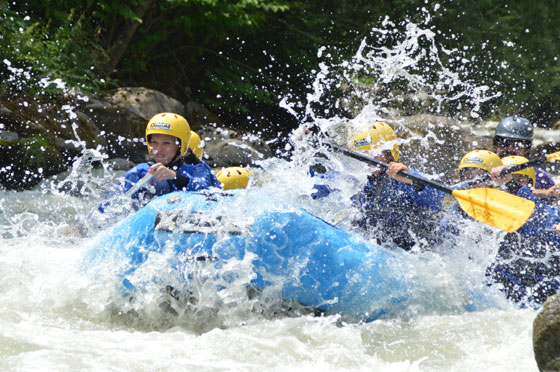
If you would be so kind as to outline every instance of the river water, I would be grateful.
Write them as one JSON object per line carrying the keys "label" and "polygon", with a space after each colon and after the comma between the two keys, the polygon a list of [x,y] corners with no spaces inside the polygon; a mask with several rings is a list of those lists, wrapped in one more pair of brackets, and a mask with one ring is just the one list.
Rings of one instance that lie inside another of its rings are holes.
{"label": "river water", "polygon": [[[157,293],[149,293],[134,304],[134,308],[115,293],[115,283],[110,276],[88,275],[88,258],[97,241],[128,213],[128,207],[109,220],[96,221],[96,227],[83,236],[71,228],[88,224],[103,193],[122,173],[112,171],[105,159],[102,168],[92,169],[84,159],[92,156],[102,159],[100,151],[91,150],[68,174],[45,181],[34,190],[22,192],[0,191],[0,371],[64,371],[87,370],[120,371],[305,371],[309,370],[338,371],[537,371],[532,346],[532,323],[538,310],[519,307],[508,302],[500,292],[484,283],[484,270],[496,252],[498,233],[487,235],[477,223],[459,242],[430,251],[411,254],[409,264],[432,291],[426,291],[423,306],[412,306],[392,316],[368,323],[350,322],[338,315],[314,316],[298,309],[284,309],[277,299],[263,298],[262,304],[242,298],[239,287],[232,287],[228,297],[217,299],[210,289],[207,294],[215,302],[192,307],[182,316],[176,316],[163,307]],[[476,120],[481,103],[500,95],[486,86],[468,85],[468,66],[453,71],[439,59],[440,50],[429,27],[409,23],[396,25],[386,20],[362,43],[353,60],[334,63],[331,59],[336,50],[320,48],[325,60],[318,68],[312,92],[305,98],[286,96],[281,105],[305,125],[314,125],[332,133],[343,119],[331,116],[328,109],[319,109],[330,87],[354,83],[365,75],[374,76],[373,83],[360,90],[359,84],[344,97],[331,106],[348,107],[358,101],[363,102],[352,123],[356,130],[363,130],[368,122],[388,116],[387,107],[403,99],[402,90],[393,95],[387,87],[408,85],[405,93],[428,94],[432,112],[438,113],[443,105],[461,101],[457,115]],[[261,187],[290,205],[301,206],[344,228],[348,228],[348,200],[365,178],[364,166],[348,160],[334,157],[319,157],[325,168],[356,176],[336,185],[342,193],[317,202],[310,199],[314,182],[307,172],[317,153],[298,146],[297,132],[288,150],[294,153],[290,161],[278,159],[264,160],[256,173]],[[386,37],[397,40],[393,48],[378,47],[372,39]],[[465,311],[466,292],[477,297],[476,311]],[[461,57],[460,50],[445,50],[445,54]],[[111,273],[112,266],[96,268]]]}
{"label": "river water", "polygon": [[[162,371],[185,370],[210,371],[304,370],[449,371],[537,371],[532,349],[532,323],[538,311],[531,309],[521,309],[509,303],[497,292],[478,282],[494,248],[490,244],[486,253],[466,239],[448,259],[438,260],[429,253],[416,255],[429,263],[421,265],[418,259],[416,269],[429,281],[446,282],[446,292],[433,292],[433,305],[420,309],[409,309],[389,318],[367,323],[347,322],[336,315],[318,317],[280,309],[275,303],[263,304],[255,312],[255,303],[240,298],[232,287],[230,303],[216,302],[181,318],[173,316],[159,306],[158,299],[146,297],[136,304],[137,315],[126,314],[126,305],[114,295],[115,281],[100,280],[86,273],[88,255],[99,237],[107,233],[116,221],[107,222],[106,228],[81,236],[67,231],[67,227],[87,222],[87,216],[96,205],[104,188],[121,174],[117,172],[95,170],[88,175],[90,183],[80,183],[71,173],[66,177],[74,183],[62,193],[59,180],[48,180],[35,190],[22,192],[3,191],[0,195],[0,226],[2,235],[0,254],[0,371],[64,371],[87,370],[126,371]],[[281,172],[301,182],[284,181],[292,185],[289,193],[283,183],[266,181],[267,175],[261,175],[262,187],[276,194],[284,190],[286,203],[296,201],[329,219],[341,199],[326,199],[319,204],[304,196],[311,191],[312,182],[297,174],[303,171],[293,163],[275,160],[268,162],[268,171]],[[446,304],[461,298],[466,283],[470,283],[486,296],[487,305],[472,313]]]}

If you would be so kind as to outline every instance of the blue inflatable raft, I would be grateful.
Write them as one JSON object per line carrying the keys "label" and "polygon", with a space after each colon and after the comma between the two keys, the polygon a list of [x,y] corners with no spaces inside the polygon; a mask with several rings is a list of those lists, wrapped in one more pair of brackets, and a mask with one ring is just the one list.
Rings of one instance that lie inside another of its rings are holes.
{"label": "blue inflatable raft", "polygon": [[[193,293],[196,282],[192,277],[198,268],[211,266],[215,271],[216,279],[224,283],[239,279],[232,270],[235,265],[250,264],[246,285],[261,291],[266,290],[284,298],[332,314],[340,314],[349,321],[369,321],[401,311],[405,306],[412,307],[414,301],[433,303],[432,299],[425,295],[417,277],[405,258],[408,253],[398,250],[393,251],[371,243],[354,234],[335,227],[302,209],[283,205],[262,189],[240,190],[229,193],[196,193],[176,192],[156,198],[136,213],[123,220],[98,241],[88,264],[91,268],[96,264],[114,268],[122,293],[132,296],[148,284],[171,285],[176,291]],[[138,274],[149,263],[151,269],[148,276]],[[166,259],[150,261],[155,255]],[[462,310],[467,305],[459,300]]]}

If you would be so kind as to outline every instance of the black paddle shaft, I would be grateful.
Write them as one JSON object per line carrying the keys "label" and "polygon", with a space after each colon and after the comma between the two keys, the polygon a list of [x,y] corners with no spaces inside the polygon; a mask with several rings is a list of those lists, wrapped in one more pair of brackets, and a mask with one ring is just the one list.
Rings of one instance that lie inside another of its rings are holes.
{"label": "black paddle shaft", "polygon": [[[342,154],[346,156],[350,157],[368,164],[376,166],[384,170],[388,169],[388,164],[384,163],[366,155],[353,151],[347,149],[343,147],[338,146],[326,143],[326,145],[333,149],[333,150]],[[410,172],[401,171],[396,174],[411,180],[417,184],[426,185],[443,192],[450,194],[454,191],[449,187],[439,182],[430,180],[426,178],[409,173]]]}

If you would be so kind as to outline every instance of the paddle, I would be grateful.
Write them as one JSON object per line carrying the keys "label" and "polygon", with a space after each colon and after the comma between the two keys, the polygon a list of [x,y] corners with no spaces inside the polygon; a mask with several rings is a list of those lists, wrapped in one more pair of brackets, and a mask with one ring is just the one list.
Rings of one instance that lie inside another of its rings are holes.
{"label": "paddle", "polygon": [[[488,188],[481,188],[466,190],[455,190],[443,184],[406,172],[402,171],[397,174],[407,178],[414,182],[422,185],[426,185],[455,197],[463,211],[476,220],[509,232],[517,231],[529,218],[532,214],[535,207],[534,202],[499,190]],[[335,151],[352,158],[385,169],[389,168],[387,164],[366,155],[332,144],[324,143],[329,147]]]}
{"label": "paddle", "polygon": [[[544,163],[549,162],[556,161],[560,160],[560,152],[556,152],[545,155],[542,155],[525,163],[521,164],[511,165],[501,171],[500,176],[503,176],[515,172],[538,165]],[[467,188],[478,183],[486,181],[490,178],[490,174],[486,174],[471,180],[461,182],[452,186],[455,189],[460,189]]]}
{"label": "paddle", "polygon": [[148,173],[141,179],[131,188],[125,193],[125,197],[130,197],[135,194],[138,190],[153,178],[153,175]]}

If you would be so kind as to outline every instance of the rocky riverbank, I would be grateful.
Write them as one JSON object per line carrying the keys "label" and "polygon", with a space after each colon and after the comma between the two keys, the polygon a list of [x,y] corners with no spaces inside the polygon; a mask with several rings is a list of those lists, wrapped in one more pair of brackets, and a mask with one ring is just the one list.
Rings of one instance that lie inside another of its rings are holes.
{"label": "rocky riverbank", "polygon": [[[206,161],[211,167],[246,166],[274,155],[274,150],[262,139],[251,133],[242,133],[225,126],[218,116],[196,102],[183,103],[160,92],[144,88],[120,88],[101,97],[94,97],[72,90],[54,100],[42,101],[21,98],[8,102],[0,102],[0,150],[3,155],[0,159],[0,185],[7,189],[24,190],[36,186],[42,179],[65,171],[82,153],[84,149],[96,149],[112,160],[116,167],[128,168],[133,164],[147,160],[144,133],[146,124],[152,116],[160,112],[176,112],[186,117],[192,127],[203,140]],[[402,142],[401,147],[402,161],[416,169],[421,169],[445,182],[454,183],[457,165],[465,152],[478,148],[491,148],[491,138],[496,122],[482,122],[474,123],[438,116],[425,114],[406,116],[394,112],[387,115],[386,122],[393,126]],[[536,151],[552,152],[560,150],[556,141],[560,136],[557,130],[539,130],[535,134]]]}
{"label": "rocky riverbank", "polygon": [[5,155],[0,159],[0,185],[7,189],[23,190],[34,187],[42,179],[66,170],[86,148],[94,148],[105,154],[108,159],[124,159],[128,161],[115,161],[117,165],[147,161],[147,155],[144,138],[146,124],[152,116],[160,112],[176,112],[186,117],[192,127],[203,139],[205,148],[205,161],[213,167],[223,167],[237,165],[249,165],[254,161],[272,156],[272,151],[266,143],[253,135],[245,135],[234,130],[225,128],[219,117],[195,102],[182,103],[157,91],[141,88],[121,88],[102,97],[92,97],[73,90],[55,101],[44,102],[22,99],[0,103],[0,152]]}

